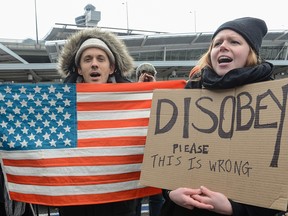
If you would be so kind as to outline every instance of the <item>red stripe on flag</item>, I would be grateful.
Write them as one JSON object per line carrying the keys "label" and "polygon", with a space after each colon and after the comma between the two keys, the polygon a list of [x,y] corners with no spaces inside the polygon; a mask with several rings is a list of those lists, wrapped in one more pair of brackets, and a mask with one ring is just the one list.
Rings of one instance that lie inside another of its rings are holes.
{"label": "red stripe on flag", "polygon": [[114,183],[126,181],[138,180],[140,177],[140,172],[133,172],[129,173],[119,174],[100,176],[47,176],[43,177],[31,176],[19,176],[15,175],[7,174],[7,180],[10,182],[14,183],[23,184],[43,186],[57,186],[84,185],[101,184]]}
{"label": "red stripe on flag", "polygon": [[83,120],[78,122],[78,130],[97,129],[112,128],[116,128],[133,127],[146,126],[148,125],[149,119],[147,118],[140,118],[136,119],[132,119],[114,120],[90,120],[85,121]]}
{"label": "red stripe on flag", "polygon": [[81,83],[77,84],[76,88],[77,92],[120,92],[143,91],[141,92],[147,91],[151,92],[149,91],[156,89],[183,89],[186,84],[186,80],[177,80],[173,81],[165,81],[134,83],[114,83],[104,84],[98,85],[95,89],[95,84],[85,83]]}
{"label": "red stripe on flag", "polygon": [[53,167],[74,166],[89,166],[110,165],[128,164],[137,163],[141,163],[143,159],[143,155],[127,155],[129,156],[124,155],[126,156],[101,156],[81,157],[61,158],[43,159],[39,160],[31,159],[33,160],[25,159],[27,160],[22,159],[21,161],[17,160],[5,159],[4,163],[2,163],[6,166],[25,167]]}
{"label": "red stripe on flag", "polygon": [[[133,199],[161,193],[161,190],[154,188],[139,188],[141,189],[130,190],[111,193],[99,194],[72,195],[56,196],[52,196],[32,194],[27,194],[12,192],[10,192],[11,199],[18,201],[22,201],[28,203],[33,203],[43,205],[47,205],[48,202],[52,206],[61,206],[78,205],[93,204],[98,203],[98,204],[111,202],[112,199],[114,202]],[[66,201],[69,200],[69,202]]]}
{"label": "red stripe on flag", "polygon": [[77,105],[77,111],[83,111],[102,110],[119,110],[123,109],[124,110],[143,109],[150,109],[151,105],[151,100],[147,101],[139,101],[139,103],[135,103],[135,101],[120,101],[122,102],[117,101],[113,102],[78,102]]}

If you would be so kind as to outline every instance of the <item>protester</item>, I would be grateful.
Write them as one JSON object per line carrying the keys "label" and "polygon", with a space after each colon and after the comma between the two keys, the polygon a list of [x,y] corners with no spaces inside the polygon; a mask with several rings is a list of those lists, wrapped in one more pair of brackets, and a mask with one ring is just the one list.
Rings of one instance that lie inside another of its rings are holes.
{"label": "protester", "polygon": [[[155,67],[152,64],[148,63],[141,63],[136,69],[136,81],[141,82],[155,82],[156,80],[157,71]],[[152,195],[148,197],[149,209],[149,216],[159,216],[164,200],[162,194],[155,194],[157,195]],[[141,210],[143,198],[139,198],[136,210],[136,216],[141,216]]]}
{"label": "protester", "polygon": [[[201,88],[212,89],[226,89],[253,83],[271,80],[273,65],[263,60],[259,56],[259,50],[261,46],[263,38],[267,32],[267,27],[265,22],[261,19],[250,17],[241,18],[226,22],[219,27],[212,36],[212,41],[207,51],[200,59],[198,63],[199,72],[194,74],[187,83],[185,89]],[[161,211],[161,216],[182,216],[201,215],[205,216],[220,215],[247,216],[272,216],[278,214],[284,215],[280,211],[254,206],[238,203],[228,199],[225,195],[220,192],[211,191],[206,187],[202,186],[195,189],[187,188],[178,188],[172,191],[162,190],[166,200]]]}
{"label": "protester", "polygon": [[138,82],[152,82],[156,81],[156,78],[157,72],[155,68],[152,64],[148,63],[141,63],[136,69],[136,78]]}
{"label": "protester", "polygon": [[[58,72],[65,77],[64,83],[93,83],[97,84],[106,83],[116,83],[131,82],[127,77],[130,77],[133,71],[133,60],[123,42],[118,39],[116,35],[110,32],[100,30],[96,28],[92,28],[82,30],[69,37],[61,52],[58,63],[59,63]],[[134,216],[136,208],[136,199],[131,200],[101,204],[74,206],[67,206],[59,207],[59,215],[62,216],[119,216]]]}

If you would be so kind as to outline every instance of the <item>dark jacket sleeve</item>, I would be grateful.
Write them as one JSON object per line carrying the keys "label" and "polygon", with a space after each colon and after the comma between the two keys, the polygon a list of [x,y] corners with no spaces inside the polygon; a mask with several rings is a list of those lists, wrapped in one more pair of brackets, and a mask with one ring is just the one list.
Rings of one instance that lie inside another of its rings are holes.
{"label": "dark jacket sleeve", "polygon": [[265,208],[249,205],[235,202],[231,200],[229,200],[232,206],[233,214],[233,216],[272,216],[281,216],[285,214],[285,212],[282,212],[278,210],[276,210]]}
{"label": "dark jacket sleeve", "polygon": [[164,189],[162,189],[162,194],[164,199],[166,200],[170,200],[169,194],[170,192],[170,190]]}

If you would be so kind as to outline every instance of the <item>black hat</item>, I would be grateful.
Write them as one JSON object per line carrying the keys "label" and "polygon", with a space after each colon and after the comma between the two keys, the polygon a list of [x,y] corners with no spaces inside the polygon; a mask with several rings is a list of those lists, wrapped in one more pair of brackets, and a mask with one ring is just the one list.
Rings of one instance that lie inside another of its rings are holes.
{"label": "black hat", "polygon": [[230,29],[240,34],[247,42],[257,54],[258,56],[259,54],[259,50],[261,46],[263,37],[265,36],[267,32],[267,28],[266,23],[262,20],[257,18],[249,17],[242,17],[244,18],[240,18],[230,21],[229,21],[221,25],[215,32],[212,37],[212,39],[221,31],[225,29]]}

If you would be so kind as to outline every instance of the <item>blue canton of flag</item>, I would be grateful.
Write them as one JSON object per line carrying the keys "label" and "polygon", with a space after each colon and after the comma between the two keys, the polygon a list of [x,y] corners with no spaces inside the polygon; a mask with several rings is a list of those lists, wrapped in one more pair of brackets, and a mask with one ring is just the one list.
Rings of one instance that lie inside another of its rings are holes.
{"label": "blue canton of flag", "polygon": [[76,95],[76,88],[75,84],[69,84],[65,85],[61,84],[5,84],[0,86],[0,150],[25,150],[59,148],[66,148],[75,147],[77,143]]}

